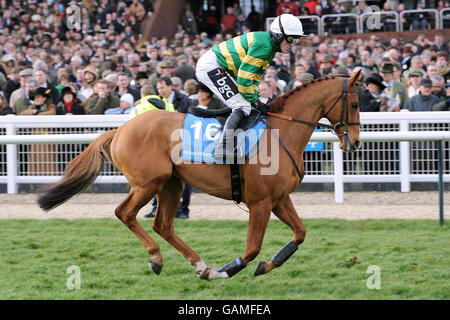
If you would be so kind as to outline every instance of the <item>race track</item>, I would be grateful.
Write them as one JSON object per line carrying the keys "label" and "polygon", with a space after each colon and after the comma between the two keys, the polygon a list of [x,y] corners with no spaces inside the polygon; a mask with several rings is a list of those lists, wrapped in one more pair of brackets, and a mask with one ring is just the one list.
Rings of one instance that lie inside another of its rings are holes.
{"label": "race track", "polygon": [[[362,219],[439,219],[439,203],[438,192],[433,192],[411,192],[407,193],[395,192],[346,192],[344,204],[335,204],[334,199],[334,193],[320,192],[316,193],[308,192],[298,192],[291,195],[294,204],[301,218],[332,218],[353,220]],[[114,209],[125,198],[127,194],[99,194],[85,193],[77,196],[52,211],[45,213],[36,204],[37,194],[24,194],[14,195],[0,194],[0,219],[39,219],[62,218],[68,219],[87,218],[115,218]],[[222,219],[247,220],[249,214],[237,207],[233,202],[220,199],[201,193],[192,193],[190,210],[191,210],[190,220],[218,220]],[[444,193],[444,215],[446,219],[450,219],[450,190]],[[138,217],[142,217],[151,210],[151,203],[140,210]],[[273,214],[271,218],[276,218]],[[242,203],[243,208],[247,209]]]}

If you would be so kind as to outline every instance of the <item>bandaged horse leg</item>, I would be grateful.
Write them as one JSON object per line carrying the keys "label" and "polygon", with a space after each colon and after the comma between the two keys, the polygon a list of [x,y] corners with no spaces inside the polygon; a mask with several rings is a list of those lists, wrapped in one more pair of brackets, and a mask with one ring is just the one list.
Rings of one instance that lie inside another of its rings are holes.
{"label": "bandaged horse leg", "polygon": [[261,275],[267,273],[276,268],[284,264],[297,250],[299,245],[304,241],[306,233],[306,229],[299,217],[295,209],[289,196],[286,196],[273,210],[274,214],[282,221],[288,225],[294,231],[294,236],[293,240],[289,242],[274,255],[268,262],[264,261],[260,261],[255,271],[255,276]]}
{"label": "bandaged horse leg", "polygon": [[224,278],[230,278],[246,267],[248,263],[256,258],[260,251],[262,245],[265,232],[270,218],[272,201],[270,197],[254,203],[247,203],[250,210],[247,240],[247,249],[243,256],[236,259],[218,270],[213,267],[207,268],[200,276],[201,279],[210,280]]}

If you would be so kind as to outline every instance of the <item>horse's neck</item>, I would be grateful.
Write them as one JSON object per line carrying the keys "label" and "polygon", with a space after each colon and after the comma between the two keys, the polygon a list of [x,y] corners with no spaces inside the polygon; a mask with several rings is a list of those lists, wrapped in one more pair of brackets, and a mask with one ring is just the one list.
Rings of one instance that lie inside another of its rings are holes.
{"label": "horse's neck", "polygon": [[[302,88],[285,99],[284,108],[281,114],[297,119],[314,123],[317,123],[320,119],[322,115],[322,106],[326,98],[329,94],[323,92],[325,81],[324,82],[308,85],[308,87]],[[286,145],[290,145],[294,153],[301,154],[304,150],[315,128],[314,126],[298,124],[300,123],[290,122],[292,123],[280,123],[279,127],[280,133],[280,137]]]}

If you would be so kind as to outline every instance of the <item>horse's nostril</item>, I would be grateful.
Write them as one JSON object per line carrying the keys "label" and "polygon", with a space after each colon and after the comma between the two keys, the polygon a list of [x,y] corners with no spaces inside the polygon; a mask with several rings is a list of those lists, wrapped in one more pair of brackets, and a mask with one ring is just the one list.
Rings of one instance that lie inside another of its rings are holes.
{"label": "horse's nostril", "polygon": [[361,142],[358,140],[356,141],[355,141],[354,145],[356,149],[360,150],[362,146]]}

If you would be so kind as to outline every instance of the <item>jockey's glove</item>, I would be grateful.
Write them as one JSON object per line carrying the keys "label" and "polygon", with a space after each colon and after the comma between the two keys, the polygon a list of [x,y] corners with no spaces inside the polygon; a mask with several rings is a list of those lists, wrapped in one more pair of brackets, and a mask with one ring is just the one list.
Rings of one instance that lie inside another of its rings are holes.
{"label": "jockey's glove", "polygon": [[259,111],[264,115],[266,115],[268,111],[268,107],[267,104],[266,104],[262,102],[258,99],[254,104],[254,108],[255,106],[258,110]]}

